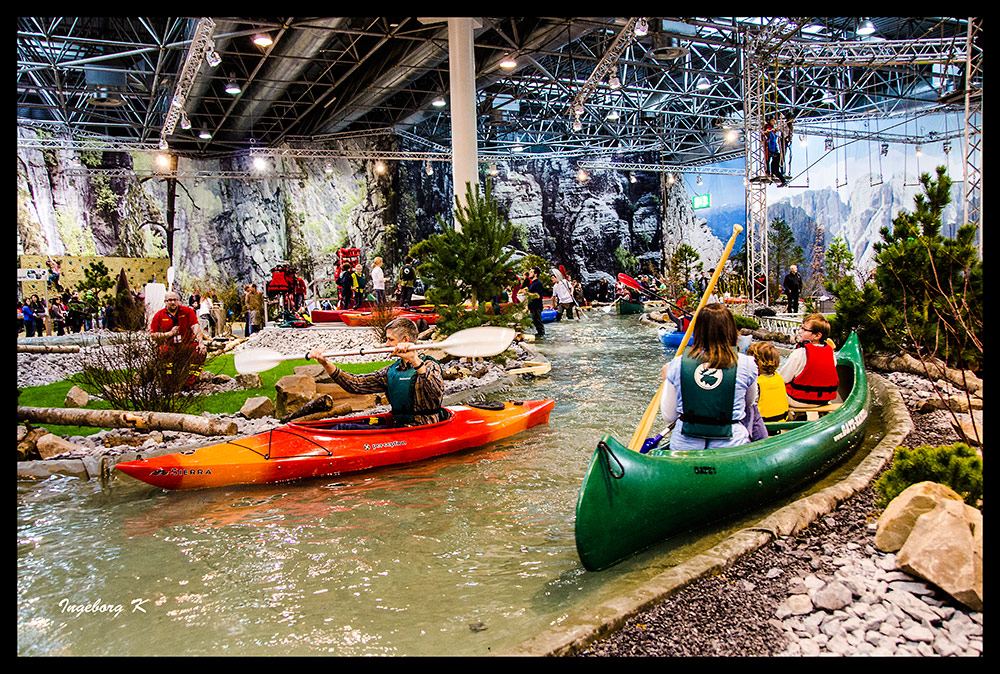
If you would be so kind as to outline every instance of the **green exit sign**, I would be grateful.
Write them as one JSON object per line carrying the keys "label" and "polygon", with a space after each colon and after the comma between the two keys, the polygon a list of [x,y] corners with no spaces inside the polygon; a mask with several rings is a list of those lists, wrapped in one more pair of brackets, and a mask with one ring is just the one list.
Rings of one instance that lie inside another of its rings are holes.
{"label": "green exit sign", "polygon": [[708,208],[710,205],[710,194],[705,194],[703,195],[697,195],[693,197],[692,202],[693,209],[699,209]]}

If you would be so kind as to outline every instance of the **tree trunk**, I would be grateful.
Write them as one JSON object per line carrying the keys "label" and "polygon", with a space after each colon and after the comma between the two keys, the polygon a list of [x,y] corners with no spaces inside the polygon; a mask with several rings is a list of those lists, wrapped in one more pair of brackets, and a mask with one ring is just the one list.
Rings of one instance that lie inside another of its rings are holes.
{"label": "tree trunk", "polygon": [[119,410],[96,410],[72,408],[40,408],[18,406],[17,411],[18,420],[36,423],[75,426],[89,426],[107,428],[129,428],[139,430],[168,430],[192,433],[209,436],[220,435],[235,435],[238,431],[238,426],[235,421],[224,421],[193,415],[174,413],[138,412]]}
{"label": "tree trunk", "polygon": [[19,344],[17,347],[17,353],[78,353],[81,347],[77,345],[67,345],[63,346],[34,344]]}

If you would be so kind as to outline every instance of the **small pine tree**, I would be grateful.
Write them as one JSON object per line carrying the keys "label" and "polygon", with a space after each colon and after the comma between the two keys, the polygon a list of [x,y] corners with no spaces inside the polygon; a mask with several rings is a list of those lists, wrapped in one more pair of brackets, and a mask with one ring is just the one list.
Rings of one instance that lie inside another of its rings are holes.
{"label": "small pine tree", "polygon": [[457,305],[469,300],[474,305],[499,293],[505,284],[507,271],[513,252],[508,247],[515,233],[514,227],[500,216],[496,202],[492,196],[492,182],[487,180],[485,193],[480,194],[479,187],[467,183],[466,204],[462,205],[457,195],[455,217],[462,226],[459,232],[439,215],[438,222],[442,232],[431,236],[415,245],[410,251],[411,256],[425,260],[418,268],[419,275],[431,286],[426,295],[431,302],[441,305]]}
{"label": "small pine tree", "polygon": [[948,486],[961,496],[968,505],[980,508],[983,491],[982,460],[967,444],[957,443],[953,445],[936,447],[924,446],[913,449],[902,447],[897,448],[890,469],[886,471],[872,484],[879,497],[877,505],[884,508],[909,486],[928,480]]}

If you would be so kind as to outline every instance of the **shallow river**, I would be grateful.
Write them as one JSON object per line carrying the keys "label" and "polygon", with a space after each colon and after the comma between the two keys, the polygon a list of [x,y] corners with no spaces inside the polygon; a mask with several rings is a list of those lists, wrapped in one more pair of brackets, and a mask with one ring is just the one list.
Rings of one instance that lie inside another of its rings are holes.
{"label": "shallow river", "polygon": [[763,513],[752,513],[718,528],[670,541],[604,573],[585,572],[576,555],[573,528],[577,492],[598,440],[608,431],[627,443],[658,386],[658,370],[670,355],[656,340],[655,330],[627,317],[595,311],[582,320],[547,324],[547,338],[535,344],[553,363],[551,374],[505,392],[509,399],[552,398],[557,402],[548,424],[487,447],[410,466],[274,486],[238,487],[192,492],[167,492],[121,477],[103,489],[99,482],[57,476],[39,483],[18,482],[18,653],[22,655],[489,655],[512,647],[581,609],[709,547]]}

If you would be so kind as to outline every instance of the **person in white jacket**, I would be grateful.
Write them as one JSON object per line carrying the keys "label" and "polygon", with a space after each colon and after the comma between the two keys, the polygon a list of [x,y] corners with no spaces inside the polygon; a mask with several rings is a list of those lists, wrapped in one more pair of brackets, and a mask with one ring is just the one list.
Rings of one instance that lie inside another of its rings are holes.
{"label": "person in white jacket", "polygon": [[564,312],[572,319],[574,316],[574,311],[576,304],[573,295],[572,287],[567,279],[562,278],[553,285],[553,295],[556,302],[557,316],[557,321],[561,320]]}
{"label": "person in white jacket", "polygon": [[386,302],[385,287],[385,279],[382,267],[383,261],[382,257],[377,257],[373,260],[371,274],[371,279],[376,298],[377,304],[383,304]]}

